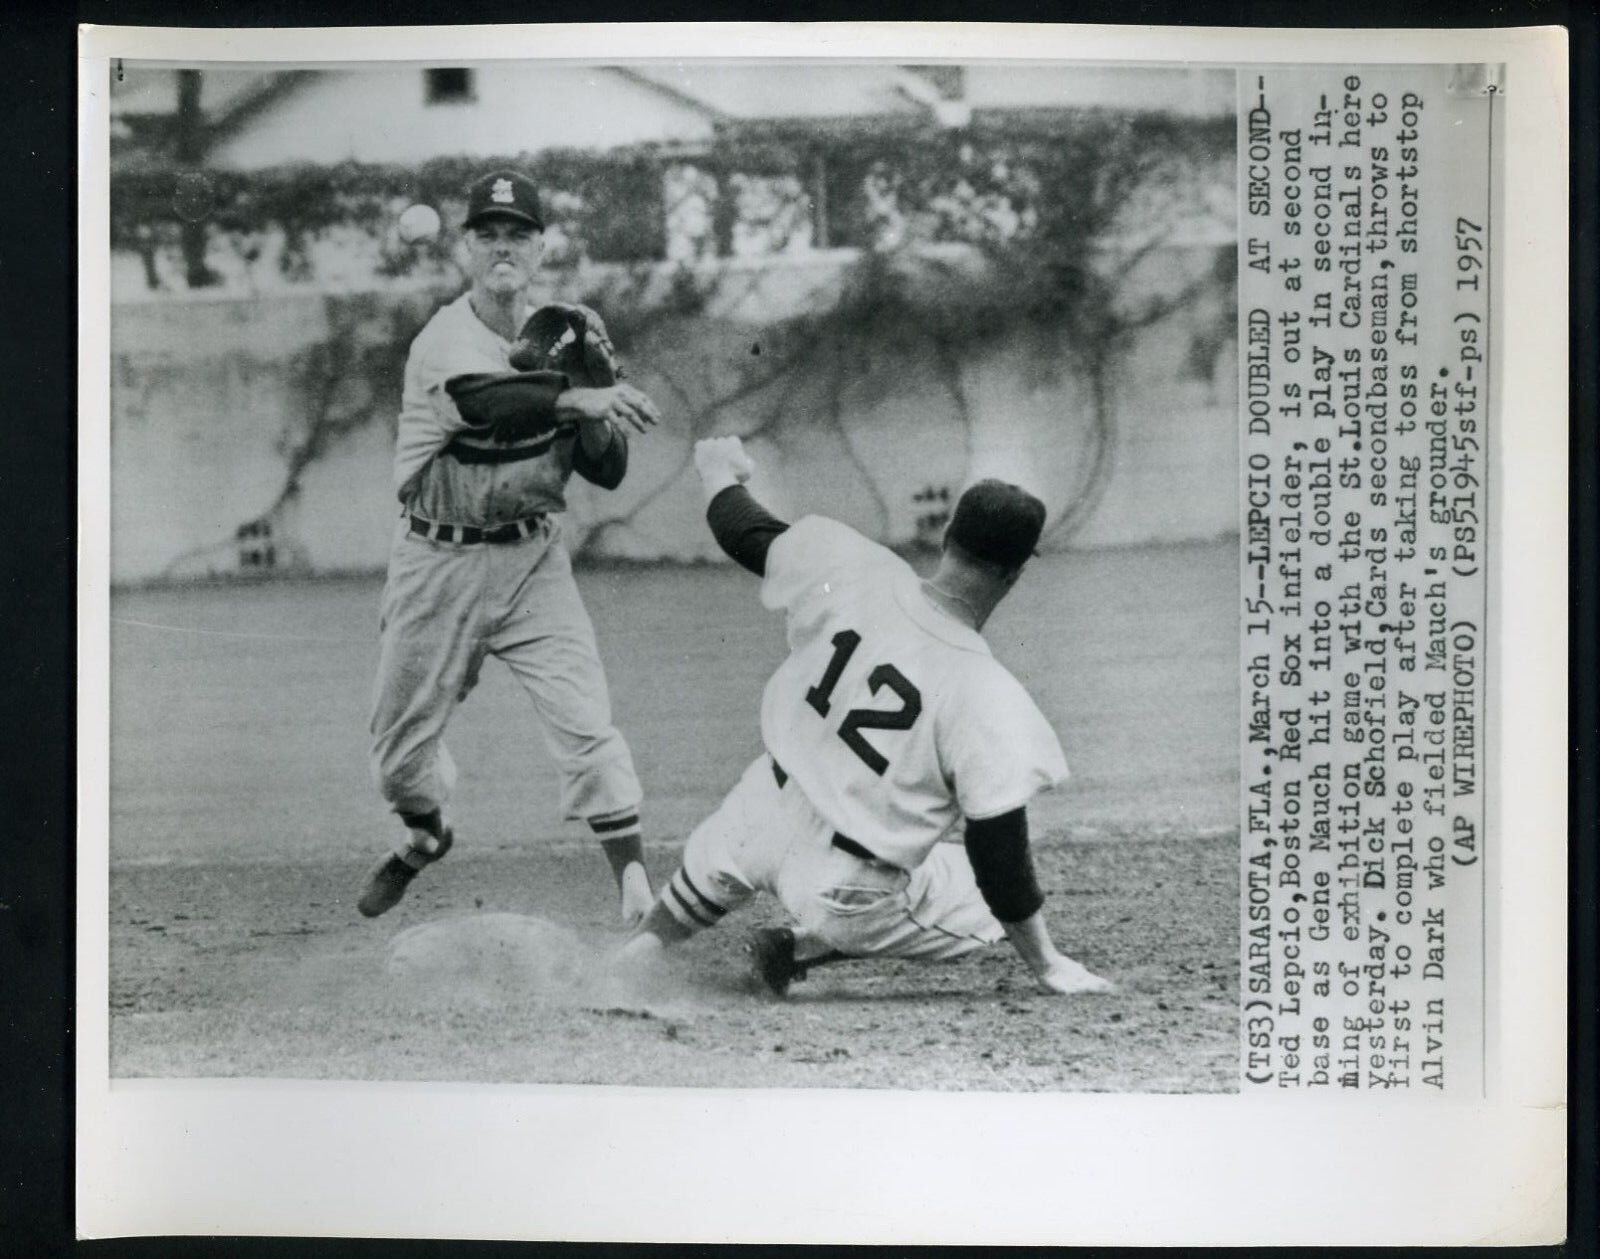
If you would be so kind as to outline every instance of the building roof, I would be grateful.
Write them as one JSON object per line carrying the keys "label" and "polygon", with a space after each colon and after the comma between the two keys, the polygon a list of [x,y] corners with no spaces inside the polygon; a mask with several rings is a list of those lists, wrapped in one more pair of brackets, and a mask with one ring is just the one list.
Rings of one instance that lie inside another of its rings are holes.
{"label": "building roof", "polygon": [[998,110],[1066,108],[1095,108],[1159,111],[1197,118],[1230,117],[1236,110],[1235,71],[1206,66],[989,64],[966,67],[965,98],[972,110]]}
{"label": "building roof", "polygon": [[710,109],[722,120],[793,119],[898,114],[915,117],[921,108],[895,86],[904,72],[897,66],[849,64],[702,64],[680,63],[631,66],[625,71],[638,79],[673,91]]}

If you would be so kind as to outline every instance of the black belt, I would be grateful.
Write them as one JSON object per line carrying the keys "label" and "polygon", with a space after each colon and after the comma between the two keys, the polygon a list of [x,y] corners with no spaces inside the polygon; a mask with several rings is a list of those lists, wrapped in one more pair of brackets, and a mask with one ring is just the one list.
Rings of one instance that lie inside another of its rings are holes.
{"label": "black belt", "polygon": [[539,530],[545,520],[545,514],[541,513],[534,516],[504,525],[490,528],[435,523],[414,515],[409,516],[409,532],[440,542],[468,544],[489,543],[495,544],[515,542],[527,538]]}
{"label": "black belt", "polygon": [[[842,833],[835,832],[831,838],[832,846],[861,860],[881,865],[892,865],[877,856],[864,846]],[[774,778],[780,790],[784,788],[790,776],[775,760],[770,757]]]}
{"label": "black belt", "polygon": [[862,845],[847,836],[836,832],[831,839],[832,846],[861,860],[880,865],[892,865],[878,857]]}

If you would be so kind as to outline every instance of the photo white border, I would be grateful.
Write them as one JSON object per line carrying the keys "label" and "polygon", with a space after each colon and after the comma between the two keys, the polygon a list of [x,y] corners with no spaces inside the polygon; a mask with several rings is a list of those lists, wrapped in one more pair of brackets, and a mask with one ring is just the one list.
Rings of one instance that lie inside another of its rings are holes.
{"label": "photo white border", "polygon": [[[721,1242],[848,1242],[906,1244],[1341,1244],[1548,1243],[1562,1238],[1565,1218],[1567,301],[1567,61],[1563,29],[1382,32],[928,24],[628,25],[224,30],[83,27],[80,34],[80,431],[77,1106],[77,1228],[80,1236],[195,1233]],[[171,61],[341,63],[376,61],[823,59],[1263,63],[1506,62],[1505,225],[1499,235],[1501,405],[1497,457],[1499,634],[1493,649],[1500,719],[1490,824],[1500,923],[1491,1005],[1499,1009],[1498,1080],[1484,1103],[1363,1099],[648,1089],[237,1081],[108,1081],[109,342],[108,71],[115,56]]]}

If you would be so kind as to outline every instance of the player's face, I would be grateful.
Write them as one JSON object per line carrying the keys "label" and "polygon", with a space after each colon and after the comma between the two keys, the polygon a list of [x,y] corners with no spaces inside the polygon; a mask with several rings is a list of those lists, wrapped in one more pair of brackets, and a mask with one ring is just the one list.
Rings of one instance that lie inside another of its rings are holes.
{"label": "player's face", "polygon": [[522,221],[503,218],[492,218],[478,223],[466,233],[473,281],[476,286],[491,293],[513,294],[525,288],[531,281],[542,257],[544,242],[543,232]]}

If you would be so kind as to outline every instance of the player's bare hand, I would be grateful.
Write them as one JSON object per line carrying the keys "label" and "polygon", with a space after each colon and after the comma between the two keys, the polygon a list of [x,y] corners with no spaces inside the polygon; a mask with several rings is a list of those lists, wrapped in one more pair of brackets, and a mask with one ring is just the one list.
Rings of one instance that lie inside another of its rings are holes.
{"label": "player's bare hand", "polygon": [[1080,964],[1059,953],[1045,968],[1036,973],[1035,977],[1043,991],[1055,995],[1071,995],[1115,992],[1115,987],[1110,981],[1095,975]]}
{"label": "player's bare hand", "polygon": [[735,435],[705,439],[696,443],[694,454],[695,465],[708,494],[734,484],[741,484],[749,480],[755,469],[753,461],[745,451],[740,438]]}
{"label": "player's bare hand", "polygon": [[626,382],[604,388],[574,387],[563,390],[557,400],[557,418],[581,422],[606,420],[613,423],[630,425],[636,432],[643,433],[660,422],[660,415],[654,403],[644,392]]}

